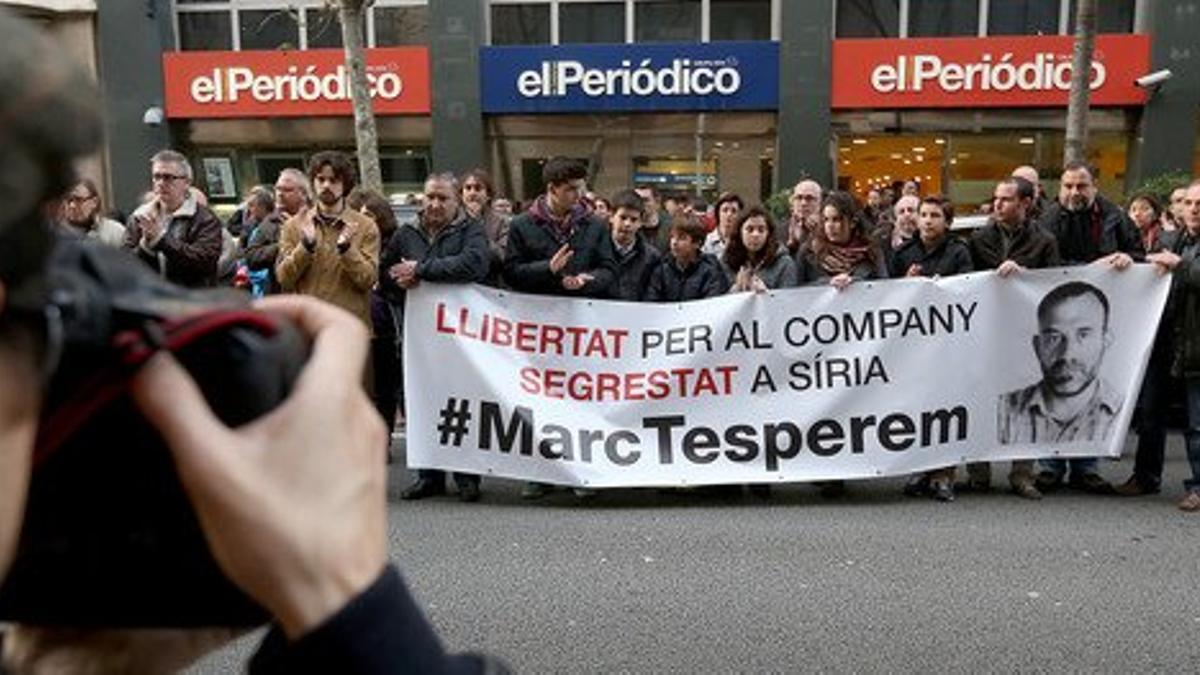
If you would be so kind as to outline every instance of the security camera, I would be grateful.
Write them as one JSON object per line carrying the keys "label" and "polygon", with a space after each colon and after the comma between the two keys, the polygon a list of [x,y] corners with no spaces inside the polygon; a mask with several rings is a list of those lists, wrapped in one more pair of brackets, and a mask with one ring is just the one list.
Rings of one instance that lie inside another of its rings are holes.
{"label": "security camera", "polygon": [[1139,87],[1145,89],[1154,89],[1173,77],[1173,72],[1169,69],[1161,69],[1140,77],[1135,80],[1135,84]]}
{"label": "security camera", "polygon": [[159,106],[155,105],[147,108],[143,114],[143,122],[146,126],[155,127],[161,126],[165,120],[165,114],[163,109]]}

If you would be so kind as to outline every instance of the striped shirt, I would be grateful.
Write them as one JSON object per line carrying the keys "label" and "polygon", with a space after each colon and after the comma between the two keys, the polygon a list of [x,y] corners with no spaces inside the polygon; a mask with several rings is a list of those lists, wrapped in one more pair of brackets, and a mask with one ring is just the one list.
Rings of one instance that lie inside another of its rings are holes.
{"label": "striped shirt", "polygon": [[1108,438],[1123,404],[1122,396],[1103,381],[1099,380],[1092,397],[1084,408],[1072,417],[1065,419],[1056,418],[1050,413],[1045,401],[1042,383],[1038,383],[1025,388],[1002,395],[998,407],[998,440],[1002,444],[1047,443],[1063,443],[1093,441],[1102,441]]}

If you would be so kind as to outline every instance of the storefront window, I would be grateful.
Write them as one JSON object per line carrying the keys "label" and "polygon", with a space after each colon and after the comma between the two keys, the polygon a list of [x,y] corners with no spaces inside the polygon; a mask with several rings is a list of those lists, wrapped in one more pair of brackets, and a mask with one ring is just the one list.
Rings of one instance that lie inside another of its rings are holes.
{"label": "storefront window", "polygon": [[[957,213],[966,215],[978,212],[982,204],[990,201],[996,183],[1021,165],[1032,165],[1040,172],[1043,189],[1050,198],[1056,198],[1063,157],[1064,133],[1060,130],[998,130],[982,132],[912,133],[893,135],[846,134],[840,137],[838,144],[838,184],[862,198],[870,188],[898,187],[908,180],[917,180],[923,194],[946,194],[955,204]],[[1091,134],[1086,161],[1094,167],[1101,194],[1114,202],[1123,203],[1128,138],[1121,132],[1104,131]]]}
{"label": "storefront window", "polygon": [[179,42],[181,50],[232,50],[232,36],[231,17],[228,11],[224,12],[182,12],[178,14],[179,30]]}
{"label": "storefront window", "polygon": [[429,22],[428,7],[376,7],[374,23],[375,29],[375,46],[380,47],[403,45],[423,45],[428,43],[428,26]]}
{"label": "storefront window", "polygon": [[992,1],[988,7],[988,34],[993,35],[1028,35],[1055,34],[1059,33],[1060,9],[1060,0],[1005,0],[1001,2]]}
{"label": "storefront window", "polygon": [[711,0],[710,9],[710,37],[711,41],[730,40],[769,40],[771,36],[771,0]]}
{"label": "storefront window", "polygon": [[282,171],[286,168],[294,168],[304,172],[307,165],[302,155],[278,155],[273,154],[269,155],[257,155],[253,158],[259,184],[273,185]]}
{"label": "storefront window", "polygon": [[636,41],[641,42],[698,42],[701,38],[701,12],[702,6],[700,0],[637,0],[636,5],[635,23],[636,31]]}
{"label": "storefront window", "polygon": [[492,5],[491,10],[491,45],[522,45],[549,44],[551,39],[550,8],[549,4],[527,4],[523,5]]}
{"label": "storefront window", "polygon": [[625,4],[618,2],[599,2],[597,3],[572,3],[559,5],[559,43],[564,44],[587,43],[625,43]]}
{"label": "storefront window", "polygon": [[836,36],[842,38],[899,37],[899,0],[838,0],[836,6]]}
{"label": "storefront window", "polygon": [[307,47],[311,49],[322,48],[342,48],[342,33],[340,20],[336,10],[308,9],[306,13],[307,26],[306,30],[307,38]]}
{"label": "storefront window", "polygon": [[424,182],[429,174],[429,158],[427,153],[409,150],[399,153],[381,153],[380,160],[380,165],[384,190],[386,194],[407,193],[416,193],[422,191]]}
{"label": "storefront window", "polygon": [[239,13],[240,37],[240,47],[244,50],[261,50],[294,49],[299,48],[299,32],[298,15],[288,10],[244,10]]}
{"label": "storefront window", "polygon": [[977,0],[909,0],[908,37],[973,36],[978,34],[978,25],[979,9]]}
{"label": "storefront window", "polygon": [[[1097,28],[1099,33],[1132,33],[1135,8],[1135,0],[1105,0],[1102,2],[1096,1],[1097,21]],[[1075,29],[1075,17],[1077,9],[1077,0],[1070,0],[1068,24],[1068,32],[1073,34]]]}

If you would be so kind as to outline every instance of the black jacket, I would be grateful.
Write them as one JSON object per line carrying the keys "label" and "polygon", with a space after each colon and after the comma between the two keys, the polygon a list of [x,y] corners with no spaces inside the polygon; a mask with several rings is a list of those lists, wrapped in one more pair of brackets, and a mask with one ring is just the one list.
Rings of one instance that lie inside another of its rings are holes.
{"label": "black jacket", "polygon": [[969,247],[966,243],[952,234],[947,233],[932,250],[927,249],[917,235],[895,251],[891,272],[893,278],[904,277],[913,264],[921,267],[921,276],[951,276],[972,271],[974,267]]}
{"label": "black jacket", "polygon": [[681,269],[673,258],[669,256],[663,257],[651,274],[649,284],[643,299],[650,302],[679,302],[714,297],[726,293],[730,285],[723,268],[716,258],[703,253],[695,262],[686,269]]}
{"label": "black jacket", "polygon": [[[610,235],[605,225],[593,216],[579,218],[566,240],[574,254],[559,274],[551,271],[549,265],[551,259],[561,246],[549,223],[538,221],[531,213],[527,212],[511,220],[504,264],[504,280],[513,289],[520,292],[549,295],[579,296],[605,298],[616,273],[616,263]],[[578,291],[569,291],[562,286],[562,277],[588,273],[594,278]]]}
{"label": "black jacket", "polygon": [[1180,255],[1183,259],[1173,272],[1172,286],[1164,316],[1164,323],[1169,320],[1173,328],[1174,352],[1172,363],[1172,373],[1177,377],[1200,378],[1200,236],[1192,236],[1184,229],[1173,232],[1164,232],[1162,236],[1162,248]]}
{"label": "black jacket", "polygon": [[994,220],[984,227],[974,232],[968,242],[975,270],[994,270],[1007,260],[1012,260],[1023,267],[1036,269],[1059,266],[1061,262],[1055,238],[1032,221],[1027,221],[1011,236]]}
{"label": "black jacket", "polygon": [[1091,208],[1076,212],[1069,211],[1057,202],[1052,203],[1037,222],[1056,239],[1062,264],[1067,265],[1086,264],[1116,252],[1125,252],[1138,261],[1144,260],[1145,252],[1140,234],[1136,226],[1119,207],[1098,194]]}
{"label": "black jacket", "polygon": [[289,642],[277,626],[269,632],[249,664],[249,672],[253,675],[309,673],[383,674],[404,673],[459,674],[508,673],[503,663],[480,656],[447,654],[437,636],[408,591],[395,568],[389,566],[373,584],[323,624],[294,642]]}
{"label": "black jacket", "polygon": [[613,282],[609,289],[609,297],[619,300],[638,301],[644,299],[652,275],[662,257],[657,248],[646,241],[642,234],[638,233],[633,247],[627,255],[623,256],[614,248],[616,263],[616,274]]}
{"label": "black jacket", "polygon": [[483,224],[460,211],[453,221],[444,227],[431,239],[421,222],[400,226],[387,244],[380,260],[380,285],[386,298],[397,306],[402,306],[406,291],[389,275],[388,270],[403,259],[417,260],[416,277],[422,281],[460,283],[483,282],[487,276],[490,264],[489,247]]}

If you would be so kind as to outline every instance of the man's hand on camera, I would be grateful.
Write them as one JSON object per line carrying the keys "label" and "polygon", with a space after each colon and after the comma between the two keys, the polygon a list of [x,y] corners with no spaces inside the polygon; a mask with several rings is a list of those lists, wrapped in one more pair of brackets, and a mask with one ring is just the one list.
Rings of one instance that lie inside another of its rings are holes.
{"label": "man's hand on camera", "polygon": [[323,623],[377,578],[386,562],[385,426],[360,386],[369,338],[360,321],[341,310],[312,299],[290,296],[266,299],[257,308],[287,316],[313,338],[313,352],[288,399],[272,413],[235,430],[216,419],[193,380],[174,359],[164,354],[154,358],[135,380],[134,395],[145,416],[162,433],[173,454],[183,484],[191,500],[214,557],[228,577],[275,616],[288,637],[294,639]]}

